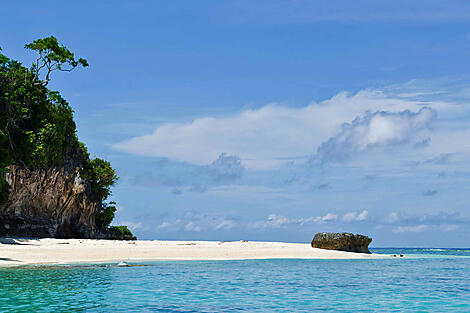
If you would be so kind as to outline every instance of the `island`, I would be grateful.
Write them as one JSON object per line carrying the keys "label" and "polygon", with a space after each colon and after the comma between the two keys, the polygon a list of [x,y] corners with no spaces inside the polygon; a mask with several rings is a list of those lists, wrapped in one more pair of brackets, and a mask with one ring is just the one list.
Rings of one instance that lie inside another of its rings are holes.
{"label": "island", "polygon": [[65,71],[69,72],[79,67],[87,67],[88,63],[85,59],[77,57],[54,37],[49,37],[36,40],[24,47],[36,53],[36,60],[29,69],[19,62],[0,53],[0,236],[68,238],[136,239],[126,226],[110,226],[116,210],[115,203],[108,200],[111,193],[111,188],[119,178],[108,161],[98,158],[91,159],[86,147],[77,137],[73,111],[68,102],[58,92],[47,87],[55,72]]}

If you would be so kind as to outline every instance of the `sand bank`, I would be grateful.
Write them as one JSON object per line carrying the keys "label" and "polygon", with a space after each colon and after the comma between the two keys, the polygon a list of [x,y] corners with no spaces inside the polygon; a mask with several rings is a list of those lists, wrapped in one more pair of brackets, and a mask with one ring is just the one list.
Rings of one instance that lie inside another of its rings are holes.
{"label": "sand bank", "polygon": [[142,240],[136,241],[95,240],[87,239],[20,239],[0,238],[0,266],[36,264],[63,264],[84,262],[88,263],[103,262],[138,261],[163,260],[230,260],[253,259],[289,258],[310,259],[354,259],[377,258],[389,258],[385,255],[352,253],[311,248],[309,244],[294,243],[243,241],[226,242],[206,241],[161,241],[157,240],[149,241]]}

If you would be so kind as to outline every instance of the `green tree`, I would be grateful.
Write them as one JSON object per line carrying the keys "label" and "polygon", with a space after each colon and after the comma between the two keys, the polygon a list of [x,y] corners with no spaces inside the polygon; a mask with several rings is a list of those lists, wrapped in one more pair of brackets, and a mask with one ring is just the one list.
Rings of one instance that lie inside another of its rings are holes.
{"label": "green tree", "polygon": [[99,200],[104,201],[112,194],[111,187],[116,183],[119,178],[116,174],[114,169],[111,166],[110,162],[99,158],[96,158],[89,161],[82,176],[87,179],[90,183],[91,187],[93,191],[93,196]]}
{"label": "green tree", "polygon": [[[46,87],[53,71],[70,71],[79,66],[85,67],[89,65],[85,59],[75,58],[74,54],[64,46],[59,44],[54,36],[36,40],[24,47],[37,52],[39,56],[30,69],[25,67],[19,62],[11,59],[0,53],[0,203],[8,198],[9,186],[5,179],[8,166],[14,164],[33,169],[70,165],[82,167],[81,176],[88,180],[90,188],[89,193],[92,200],[99,202],[100,206],[95,216],[95,220],[98,226],[103,229],[107,228],[114,217],[116,209],[114,202],[106,202],[111,193],[111,188],[117,181],[118,177],[108,161],[97,158],[91,160],[84,144],[78,141],[76,134],[76,127],[73,117],[73,111],[66,100],[56,91],[52,91]],[[40,79],[41,71],[45,71],[44,80]]]}
{"label": "green tree", "polygon": [[34,75],[35,80],[38,80],[41,70],[45,69],[45,78],[41,83],[45,86],[50,82],[50,75],[52,72],[57,70],[70,72],[78,66],[88,67],[88,61],[82,58],[76,59],[73,53],[64,46],[59,44],[57,39],[53,36],[48,37],[36,40],[31,43],[25,45],[25,48],[31,50],[36,51],[39,55],[37,59],[33,64],[31,70]]}
{"label": "green tree", "polygon": [[91,197],[96,201],[101,201],[101,208],[95,214],[95,221],[98,227],[105,230],[111,223],[114,218],[116,210],[115,202],[111,202],[107,203],[106,201],[112,193],[111,188],[117,181],[119,178],[109,162],[99,158],[96,158],[89,161],[82,176],[88,180],[90,184],[92,192]]}
{"label": "green tree", "polygon": [[112,201],[108,203],[110,204],[104,203],[102,203],[102,207],[95,215],[95,221],[98,228],[104,229],[108,227],[111,223],[114,218],[116,210],[115,202],[113,201]]}

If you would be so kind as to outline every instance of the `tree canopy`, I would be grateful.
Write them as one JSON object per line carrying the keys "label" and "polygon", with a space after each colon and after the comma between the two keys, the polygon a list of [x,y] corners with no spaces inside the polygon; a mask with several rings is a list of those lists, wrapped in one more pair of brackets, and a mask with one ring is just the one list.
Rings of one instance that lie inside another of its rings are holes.
{"label": "tree canopy", "polygon": [[88,61],[82,58],[76,59],[73,53],[64,46],[59,44],[57,39],[53,36],[35,40],[31,43],[25,45],[25,48],[31,50],[36,51],[39,55],[37,59],[33,64],[31,71],[35,78],[38,79],[40,75],[41,70],[45,70],[45,77],[41,84],[47,85],[50,80],[50,75],[52,72],[57,70],[70,72],[78,66],[88,67]]}
{"label": "tree canopy", "polygon": [[[76,58],[72,52],[58,42],[54,36],[36,40],[24,47],[38,53],[38,57],[29,70],[20,63],[0,53],[0,204],[8,198],[9,186],[5,179],[8,165],[17,165],[31,169],[43,169],[69,165],[81,168],[81,176],[88,180],[91,189],[90,196],[94,201],[101,202],[101,208],[96,214],[97,223],[103,227],[107,227],[110,223],[116,210],[114,204],[106,202],[111,193],[111,186],[115,184],[118,178],[114,170],[109,162],[101,159],[91,159],[84,144],[79,141],[76,134],[76,125],[73,119],[73,110],[65,99],[56,91],[50,90],[46,86],[50,80],[50,75],[54,70],[65,71],[70,71],[79,66],[88,67],[87,61],[82,58]],[[44,79],[40,78],[42,70],[45,70]]]}

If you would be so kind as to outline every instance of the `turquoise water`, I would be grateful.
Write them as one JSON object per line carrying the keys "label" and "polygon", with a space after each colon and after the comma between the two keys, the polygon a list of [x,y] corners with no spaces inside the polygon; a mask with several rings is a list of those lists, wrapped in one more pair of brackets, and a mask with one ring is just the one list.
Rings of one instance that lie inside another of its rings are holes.
{"label": "turquoise water", "polygon": [[351,312],[444,312],[470,312],[470,249],[437,250],[415,249],[372,249],[375,253],[397,254],[401,253],[411,257],[376,260],[255,260],[233,261],[187,261],[155,262],[140,264],[145,266],[119,267],[113,265],[43,266],[0,269],[0,312],[211,312],[310,312],[314,311]]}

